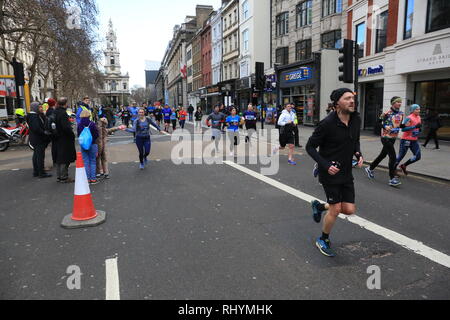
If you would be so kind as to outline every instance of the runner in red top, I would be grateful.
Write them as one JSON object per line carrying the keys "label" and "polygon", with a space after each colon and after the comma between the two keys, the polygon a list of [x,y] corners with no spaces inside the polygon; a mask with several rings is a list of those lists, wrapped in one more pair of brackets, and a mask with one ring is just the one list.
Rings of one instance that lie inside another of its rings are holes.
{"label": "runner in red top", "polygon": [[183,106],[180,112],[179,110],[179,123],[182,129],[184,129],[186,120],[188,113],[186,112],[186,108],[184,107]]}

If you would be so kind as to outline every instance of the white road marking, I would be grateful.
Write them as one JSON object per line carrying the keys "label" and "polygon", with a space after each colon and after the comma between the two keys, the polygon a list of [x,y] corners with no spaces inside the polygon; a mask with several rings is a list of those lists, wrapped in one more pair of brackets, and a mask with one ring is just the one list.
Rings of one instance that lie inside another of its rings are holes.
{"label": "white road marking", "polygon": [[105,260],[106,276],[106,300],[120,300],[120,295],[119,278],[117,262],[117,257],[114,258]]}
{"label": "white road marking", "polygon": [[[401,234],[378,225],[358,216],[353,216],[349,217],[344,215],[339,215],[340,218],[348,221],[387,239],[417,254],[425,257],[445,267],[450,268],[450,256],[445,254],[425,245],[421,242],[407,237]],[[224,161],[224,164],[228,165],[240,171],[249,175],[274,187],[292,195],[309,203],[314,200],[320,200],[323,204],[323,201],[270,178],[230,161]]]}

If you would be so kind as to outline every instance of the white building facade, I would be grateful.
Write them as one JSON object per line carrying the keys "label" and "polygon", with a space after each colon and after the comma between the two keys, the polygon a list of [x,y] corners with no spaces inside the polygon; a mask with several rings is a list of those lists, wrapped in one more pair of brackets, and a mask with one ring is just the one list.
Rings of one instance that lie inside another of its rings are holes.
{"label": "white building facade", "polygon": [[254,100],[253,86],[255,82],[255,62],[263,62],[266,68],[270,68],[271,42],[271,31],[270,26],[271,14],[271,4],[270,0],[239,0],[239,7],[240,17],[239,21],[240,49],[239,63],[240,73],[240,80],[237,89],[239,93],[239,104],[241,108],[246,108],[248,104]]}
{"label": "white building facade", "polygon": [[212,85],[216,85],[222,81],[222,71],[221,73],[222,65],[222,43],[223,39],[222,34],[222,9],[221,7],[211,19],[212,41],[212,63],[211,61],[212,67]]}

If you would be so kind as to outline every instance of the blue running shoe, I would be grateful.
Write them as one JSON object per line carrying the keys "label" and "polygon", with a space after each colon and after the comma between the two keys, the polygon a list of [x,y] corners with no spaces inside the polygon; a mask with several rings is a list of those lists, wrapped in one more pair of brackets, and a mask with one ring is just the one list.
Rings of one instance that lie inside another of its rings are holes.
{"label": "blue running shoe", "polygon": [[389,182],[389,185],[393,187],[396,187],[401,185],[402,184],[398,178],[393,178],[395,179],[391,179]]}
{"label": "blue running shoe", "polygon": [[313,174],[314,178],[317,178],[319,174],[318,164],[316,163],[314,166],[313,170]]}
{"label": "blue running shoe", "polygon": [[139,168],[141,169],[139,170],[144,170],[145,167],[144,164],[140,164]]}
{"label": "blue running shoe", "polygon": [[336,256],[335,252],[331,249],[331,243],[329,239],[325,240],[323,240],[320,238],[319,237],[316,241],[316,245],[322,254],[328,257],[334,257]]}
{"label": "blue running shoe", "polygon": [[321,219],[322,211],[320,211],[318,207],[320,204],[321,203],[317,200],[313,200],[311,203],[312,208],[313,212],[313,218],[316,223],[320,223]]}
{"label": "blue running shoe", "polygon": [[288,160],[288,162],[290,165],[294,165],[294,166],[298,164],[294,161]]}
{"label": "blue running shoe", "polygon": [[375,178],[373,170],[369,170],[371,169],[368,167],[366,167],[365,170],[369,179],[371,179],[371,180]]}

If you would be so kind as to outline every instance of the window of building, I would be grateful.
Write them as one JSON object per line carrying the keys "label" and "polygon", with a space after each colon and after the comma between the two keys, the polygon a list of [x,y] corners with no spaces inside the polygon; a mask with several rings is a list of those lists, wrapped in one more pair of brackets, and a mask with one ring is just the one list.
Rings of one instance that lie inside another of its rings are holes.
{"label": "window of building", "polygon": [[382,52],[385,47],[386,47],[387,43],[387,36],[388,16],[388,11],[385,11],[378,16],[377,24],[376,37],[376,53]]}
{"label": "window of building", "polygon": [[239,77],[238,72],[238,64],[236,61],[234,65],[235,65],[235,76],[234,74],[235,78],[238,78]]}
{"label": "window of building", "polygon": [[247,0],[243,2],[242,7],[243,16],[243,20],[247,19],[249,16],[249,4],[248,0]]}
{"label": "window of building", "polygon": [[322,34],[321,39],[322,48],[326,49],[327,48],[340,48],[342,47],[341,34],[341,30],[337,30]]}
{"label": "window of building", "polygon": [[310,39],[306,40],[304,40],[296,43],[296,61],[300,61],[310,59],[312,55],[312,51],[311,48],[312,44],[312,40]]}
{"label": "window of building", "polygon": [[228,77],[228,69],[226,65],[224,68],[224,80],[227,80],[228,79],[227,75]]}
{"label": "window of building", "polygon": [[426,31],[427,33],[436,31],[450,27],[450,0],[428,0],[427,24]]}
{"label": "window of building", "polygon": [[322,16],[325,17],[329,15],[342,12],[342,0],[322,0]]}
{"label": "window of building", "polygon": [[227,30],[227,20],[228,19],[224,18],[224,30]]}
{"label": "window of building", "polygon": [[235,49],[237,50],[238,48],[238,40],[237,33],[235,33],[234,36]]}
{"label": "window of building", "polygon": [[243,46],[244,53],[245,51],[246,53],[249,49],[249,30],[247,29],[242,32]]}
{"label": "window of building", "polygon": [[126,90],[127,90],[127,85],[125,82],[123,85],[123,89]]}
{"label": "window of building", "polygon": [[276,50],[276,63],[278,63],[282,65],[285,65],[289,63],[289,49],[288,47],[284,47]]}
{"label": "window of building", "polygon": [[297,13],[296,18],[296,26],[297,28],[308,25],[312,24],[312,0],[308,0],[308,1],[301,2],[301,3],[297,5],[296,10]]}
{"label": "window of building", "polygon": [[276,32],[277,36],[279,36],[287,34],[289,29],[289,12],[285,12],[280,14],[276,17]]}
{"label": "window of building", "polygon": [[112,66],[113,64],[114,66],[115,62],[114,56],[111,56],[110,63]]}
{"label": "window of building", "polygon": [[366,30],[366,26],[365,23],[361,23],[356,26],[356,41],[359,46],[359,56],[360,58],[364,57],[365,47]]}
{"label": "window of building", "polygon": [[408,39],[412,37],[413,18],[414,16],[414,1],[416,0],[406,0],[405,7],[405,13],[404,32],[404,39]]}
{"label": "window of building", "polygon": [[237,23],[238,19],[237,14],[238,16],[237,11],[237,9],[235,9],[234,12],[234,24]]}
{"label": "window of building", "polygon": [[188,60],[191,60],[192,56],[192,51],[190,50],[189,49],[186,55],[186,59]]}

